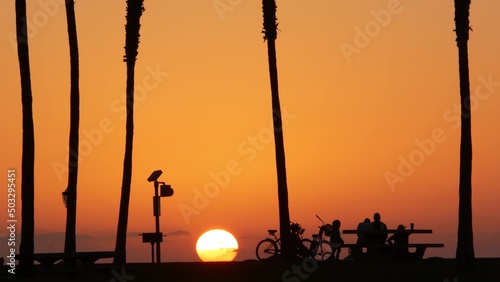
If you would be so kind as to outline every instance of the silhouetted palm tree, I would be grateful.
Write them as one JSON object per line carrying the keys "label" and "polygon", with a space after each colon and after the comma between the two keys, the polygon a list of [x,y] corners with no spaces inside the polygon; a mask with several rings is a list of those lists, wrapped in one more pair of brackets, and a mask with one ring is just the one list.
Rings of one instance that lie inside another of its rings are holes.
{"label": "silhouetted palm tree", "polygon": [[288,202],[288,194],[287,183],[284,145],[279,95],[277,67],[275,44],[277,36],[277,25],[276,10],[277,8],[275,0],[263,0],[263,15],[264,21],[263,26],[264,40],[267,40],[268,54],[268,59],[270,78],[272,101],[272,108],[274,133],[278,191],[280,229],[282,244],[282,254],[285,259],[290,259],[294,256],[292,240],[290,233],[290,220]]}
{"label": "silhouetted palm tree", "polygon": [[455,21],[456,27],[455,31],[457,36],[456,40],[458,48],[459,62],[460,95],[461,101],[461,133],[460,152],[459,195],[459,212],[458,235],[456,254],[457,266],[460,269],[474,269],[474,257],[472,214],[472,202],[471,198],[472,190],[471,178],[472,172],[472,148],[471,125],[470,91],[468,57],[469,21],[470,0],[455,0]]}
{"label": "silhouetted palm tree", "polygon": [[74,4],[74,0],[66,0],[65,2],[68,32],[70,55],[70,77],[71,81],[70,92],[70,128],[69,141],[68,182],[67,191],[68,195],[67,204],[67,213],[64,251],[68,253],[76,252],[76,215],[77,193],[78,165],[79,139],[79,57],[75,15]]}
{"label": "silhouetted palm tree", "polygon": [[127,0],[126,31],[126,39],[124,60],[127,65],[126,106],[127,110],[126,129],[126,137],[122,184],[118,225],[115,250],[119,254],[124,254],[113,261],[118,264],[126,264],[126,240],[131,183],[132,173],[132,164],[133,132],[134,126],[133,117],[134,113],[133,109],[134,101],[134,84],[135,64],[138,52],[140,23],[140,18],[144,10],[143,4],[143,0]]}
{"label": "silhouetted palm tree", "polygon": [[15,0],[16,18],[17,48],[21,82],[22,114],[23,119],[22,124],[23,129],[22,138],[22,158],[21,195],[22,221],[21,225],[20,262],[20,271],[23,275],[32,276],[34,272],[34,158],[35,153],[34,130],[32,103],[32,96],[30,66],[28,42],[26,11],[26,4],[25,0]]}

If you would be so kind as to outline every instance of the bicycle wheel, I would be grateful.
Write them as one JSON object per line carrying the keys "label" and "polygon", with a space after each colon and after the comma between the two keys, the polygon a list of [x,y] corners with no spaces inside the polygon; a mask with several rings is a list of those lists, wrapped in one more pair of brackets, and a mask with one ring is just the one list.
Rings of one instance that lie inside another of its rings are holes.
{"label": "bicycle wheel", "polygon": [[323,253],[321,260],[322,258],[322,261],[328,260],[332,255],[332,253],[330,252],[327,252]]}
{"label": "bicycle wheel", "polygon": [[316,254],[318,250],[319,243],[317,239],[316,238],[312,238],[314,239],[311,241],[309,248],[308,246],[309,252],[310,257],[315,258]]}
{"label": "bicycle wheel", "polygon": [[276,242],[270,239],[265,239],[261,241],[257,244],[256,251],[256,255],[259,261],[269,261],[273,259],[274,259],[278,252],[278,248]]}
{"label": "bicycle wheel", "polygon": [[301,241],[302,246],[301,247],[298,251],[298,256],[302,258],[312,257],[311,256],[311,247],[313,243],[312,240],[305,238],[301,239]]}
{"label": "bicycle wheel", "polygon": [[323,241],[318,247],[315,253],[313,254],[315,259],[319,261],[323,261],[326,260],[331,257],[332,253],[332,249],[330,245],[327,241]]}

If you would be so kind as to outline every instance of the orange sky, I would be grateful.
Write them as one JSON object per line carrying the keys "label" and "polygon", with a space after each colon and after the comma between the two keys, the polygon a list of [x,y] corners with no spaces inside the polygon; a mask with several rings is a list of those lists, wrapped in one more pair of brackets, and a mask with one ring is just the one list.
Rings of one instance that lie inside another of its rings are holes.
{"label": "orange sky", "polygon": [[[358,222],[378,211],[389,227],[415,222],[416,228],[432,228],[435,234],[414,236],[414,241],[446,243],[445,249],[428,251],[427,255],[454,256],[456,241],[459,136],[456,107],[459,103],[457,53],[455,42],[452,1],[371,0],[367,1],[321,0],[310,2],[288,0],[278,2],[279,33],[277,47],[280,94],[285,123],[284,131],[291,219],[303,224],[307,238],[317,231],[316,213],[329,222],[337,218],[342,221],[342,228],[354,228]],[[262,37],[261,1],[184,0],[180,1],[145,1],[136,71],[136,99],[133,171],[128,240],[129,261],[150,261],[150,247],[141,243],[138,233],[153,231],[152,201],[153,185],[145,181],[153,170],[164,170],[160,180],[171,184],[175,191],[174,197],[162,199],[161,230],[169,235],[162,245],[163,261],[198,261],[195,251],[196,240],[206,229],[221,228],[230,231],[239,241],[237,260],[255,258],[255,246],[266,234],[266,229],[278,227],[277,196],[273,140],[270,134],[271,107],[266,45]],[[81,78],[81,160],[78,185],[77,250],[113,250],[123,162],[125,133],[124,104],[125,83],[124,44],[125,2],[88,0],[76,2]],[[69,123],[69,56],[63,0],[28,1],[34,120],[36,139],[36,252],[62,251],[65,212],[60,193],[66,188]],[[500,9],[500,4],[493,0],[474,1],[471,8],[470,79],[473,102],[473,198],[476,256],[500,256],[500,247],[492,248],[500,236],[500,220],[496,217],[500,195],[500,150],[498,146],[500,128],[496,123],[500,118],[500,78],[497,31],[500,21],[495,12]],[[4,98],[0,109],[2,139],[0,167],[5,172],[10,168],[17,169],[20,188],[21,170],[21,110],[19,70],[13,36],[15,32],[14,4],[4,0],[0,5],[1,16],[0,35],[1,84]],[[0,208],[6,204],[6,192],[0,192]],[[0,241],[0,257],[7,251],[6,243]],[[6,223],[7,214],[0,211],[0,221]],[[346,242],[354,242],[352,235],[343,235]]]}

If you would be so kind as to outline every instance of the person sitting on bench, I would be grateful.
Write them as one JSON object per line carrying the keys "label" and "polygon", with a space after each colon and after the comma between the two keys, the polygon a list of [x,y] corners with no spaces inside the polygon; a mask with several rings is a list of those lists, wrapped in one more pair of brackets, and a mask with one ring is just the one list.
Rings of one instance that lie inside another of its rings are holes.
{"label": "person sitting on bench", "polygon": [[352,248],[351,247],[352,257],[354,258],[361,254],[363,246],[367,246],[370,242],[370,238],[371,238],[369,234],[366,234],[366,230],[367,231],[373,230],[373,226],[370,222],[370,218],[365,218],[364,221],[359,223],[357,227],[357,240],[356,242],[357,246]]}
{"label": "person sitting on bench", "polygon": [[340,256],[341,250],[340,246],[344,244],[344,240],[341,237],[340,230],[341,224],[340,220],[335,219],[332,223],[332,230],[330,234],[330,241],[332,248],[332,258],[338,260]]}
{"label": "person sitting on bench", "polygon": [[[410,233],[408,232],[399,232],[392,235],[387,239],[387,243],[390,245],[408,245],[409,243],[409,237]],[[404,260],[408,258],[409,254],[408,247],[401,246],[396,248],[394,251],[394,259],[399,260]],[[404,231],[406,228],[404,225],[400,224],[396,229]]]}
{"label": "person sitting on bench", "polygon": [[[377,213],[379,212],[375,213],[373,217],[373,221],[370,223],[374,226],[373,227],[374,230],[378,230],[387,231],[387,227],[386,224],[381,221],[381,217],[379,213]],[[382,232],[384,233],[373,234],[373,243],[384,244],[385,244],[388,235],[386,232]]]}

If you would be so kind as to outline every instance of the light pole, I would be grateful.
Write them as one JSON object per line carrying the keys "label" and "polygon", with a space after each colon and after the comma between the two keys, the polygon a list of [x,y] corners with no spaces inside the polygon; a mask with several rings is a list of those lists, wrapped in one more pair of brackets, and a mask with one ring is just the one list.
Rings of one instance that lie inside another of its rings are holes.
{"label": "light pole", "polygon": [[154,182],[155,193],[153,197],[153,214],[155,217],[155,231],[154,235],[150,235],[144,236],[146,234],[143,234],[143,242],[146,243],[147,242],[152,244],[152,261],[154,257],[153,251],[154,251],[153,245],[156,244],[156,257],[157,263],[161,263],[161,255],[160,244],[162,241],[163,234],[160,231],[160,224],[159,217],[161,214],[160,197],[171,197],[174,192],[170,185],[165,184],[165,182],[159,182],[158,179],[162,172],[161,170],[156,170],[148,177],[147,182]]}

